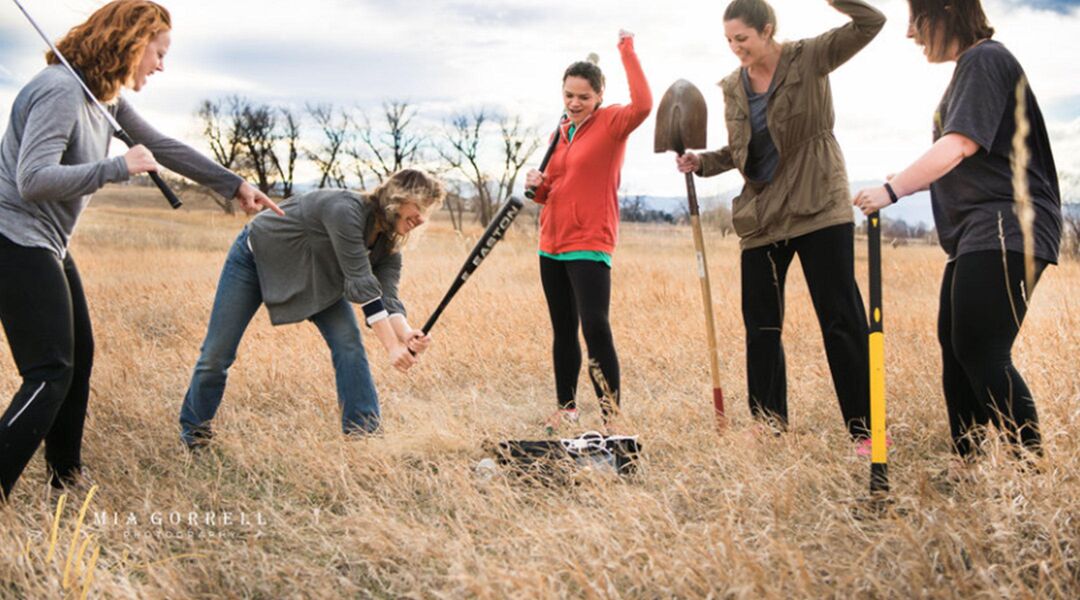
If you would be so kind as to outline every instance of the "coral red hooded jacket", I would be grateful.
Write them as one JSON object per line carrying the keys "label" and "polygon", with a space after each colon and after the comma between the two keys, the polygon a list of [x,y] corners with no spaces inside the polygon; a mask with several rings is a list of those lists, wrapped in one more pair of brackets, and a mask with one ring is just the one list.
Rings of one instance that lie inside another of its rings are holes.
{"label": "coral red hooded jacket", "polygon": [[540,216],[540,251],[552,254],[583,250],[613,253],[618,235],[619,210],[617,195],[628,135],[648,117],[652,107],[652,96],[634,49],[632,38],[625,38],[618,44],[630,89],[631,103],[599,108],[579,125],[571,141],[567,140],[568,121],[557,132],[560,138],[545,171],[543,183],[536,190],[535,201],[543,206]]}

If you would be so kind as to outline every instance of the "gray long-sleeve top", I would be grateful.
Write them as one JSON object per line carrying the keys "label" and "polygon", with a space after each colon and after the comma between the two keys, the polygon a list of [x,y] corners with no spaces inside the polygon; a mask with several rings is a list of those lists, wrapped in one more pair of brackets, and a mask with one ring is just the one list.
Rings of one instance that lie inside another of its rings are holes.
{"label": "gray long-sleeve top", "polygon": [[362,195],[345,190],[317,190],[294,197],[281,205],[284,217],[266,211],[251,221],[249,239],[258,271],[263,300],[268,309],[272,325],[278,325],[306,320],[343,298],[358,304],[366,304],[380,298],[388,313],[405,315],[405,309],[398,297],[398,285],[402,266],[401,253],[394,249],[390,237],[376,230],[375,204]]}
{"label": "gray long-sleeve top", "polygon": [[[8,127],[0,143],[0,234],[21,246],[46,248],[63,257],[78,219],[94,192],[107,183],[126,181],[129,177],[124,156],[106,158],[112,133],[109,123],[86,96],[73,76],[59,64],[42,69],[18,94],[12,108]],[[106,105],[119,123],[137,143],[145,145],[162,165],[204,185],[226,198],[233,198],[243,179],[184,144],[161,134],[144,121],[124,99]]]}

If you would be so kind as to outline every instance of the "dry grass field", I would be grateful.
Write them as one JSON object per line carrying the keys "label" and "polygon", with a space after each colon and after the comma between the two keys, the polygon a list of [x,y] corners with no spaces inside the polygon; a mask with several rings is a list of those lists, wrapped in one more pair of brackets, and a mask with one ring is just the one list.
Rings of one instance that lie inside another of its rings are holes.
{"label": "dry grass field", "polygon": [[[260,311],[242,345],[216,425],[215,446],[193,459],[178,442],[178,410],[205,330],[220,264],[245,219],[207,210],[167,211],[148,199],[131,209],[123,196],[153,193],[114,190],[100,194],[81,224],[72,247],[87,285],[98,348],[83,455],[98,485],[80,522],[86,490],[67,496],[56,520],[58,496],[48,493],[40,454],[31,463],[7,507],[0,507],[0,598],[205,598],[713,597],[752,598],[1075,598],[1080,596],[1080,443],[1073,437],[1080,429],[1080,265],[1068,262],[1050,270],[1037,289],[1015,358],[1036,396],[1050,455],[1040,472],[1023,473],[1000,447],[956,477],[946,476],[950,463],[935,330],[938,285],[944,258],[939,248],[921,245],[884,249],[885,300],[892,504],[879,515],[865,508],[869,468],[845,438],[816,322],[799,268],[790,271],[785,331],[793,430],[779,438],[753,436],[747,410],[736,242],[709,235],[709,249],[725,389],[732,425],[721,437],[712,426],[709,374],[691,237],[686,228],[625,227],[614,267],[613,325],[622,363],[626,428],[639,435],[644,448],[641,470],[633,479],[583,472],[572,485],[536,485],[500,474],[489,480],[475,474],[485,441],[542,437],[541,419],[554,407],[548,318],[538,277],[535,233],[529,218],[494,252],[447,310],[434,333],[436,345],[407,376],[392,369],[372,335],[365,338],[382,402],[385,431],[380,437],[349,441],[340,435],[329,352],[310,323],[274,328]],[[406,250],[402,295],[417,325],[437,303],[473,243],[438,220]],[[6,404],[18,382],[6,343],[0,346],[0,394]],[[585,400],[582,430],[600,425],[597,403]],[[865,248],[860,244],[857,269],[865,292]],[[583,372],[580,397],[592,396]]]}

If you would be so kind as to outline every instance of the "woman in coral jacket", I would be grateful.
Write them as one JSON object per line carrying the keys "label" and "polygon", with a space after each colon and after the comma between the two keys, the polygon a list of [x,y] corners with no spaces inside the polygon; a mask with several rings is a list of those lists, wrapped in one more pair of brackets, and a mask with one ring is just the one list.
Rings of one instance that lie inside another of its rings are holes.
{"label": "woman in coral jacket", "polygon": [[543,206],[540,217],[540,273],[553,328],[553,355],[558,409],[546,422],[552,430],[565,421],[577,421],[575,397],[582,356],[577,334],[580,325],[588,348],[591,378],[609,431],[619,403],[620,372],[609,321],[612,255],[617,241],[619,214],[617,195],[628,136],[649,116],[653,98],[633,47],[633,34],[620,30],[618,46],[629,84],[631,103],[601,108],[605,77],[594,62],[576,61],[563,73],[564,117],[554,151],[544,174],[534,169],[527,174],[526,184],[536,189],[535,201]]}

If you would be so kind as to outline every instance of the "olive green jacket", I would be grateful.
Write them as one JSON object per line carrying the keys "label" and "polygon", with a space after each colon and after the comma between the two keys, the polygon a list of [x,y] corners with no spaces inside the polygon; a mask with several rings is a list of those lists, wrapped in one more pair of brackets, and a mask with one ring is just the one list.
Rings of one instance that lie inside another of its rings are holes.
{"label": "olive green jacket", "polygon": [[[843,155],[833,133],[835,118],[828,74],[847,61],[874,38],[884,25],[885,16],[866,2],[859,0],[830,0],[834,7],[852,18],[850,23],[813,38],[784,43],[774,79],[776,86],[765,111],[768,127],[779,155],[779,164],[771,182],[763,186],[747,184],[732,203],[733,227],[741,239],[741,247],[746,249],[786,240],[830,226],[854,221],[850,193]],[[721,150],[702,153],[699,176],[711,176],[735,168],[745,175],[751,132],[748,97],[741,80],[740,68],[719,82],[724,96],[728,145]]]}

